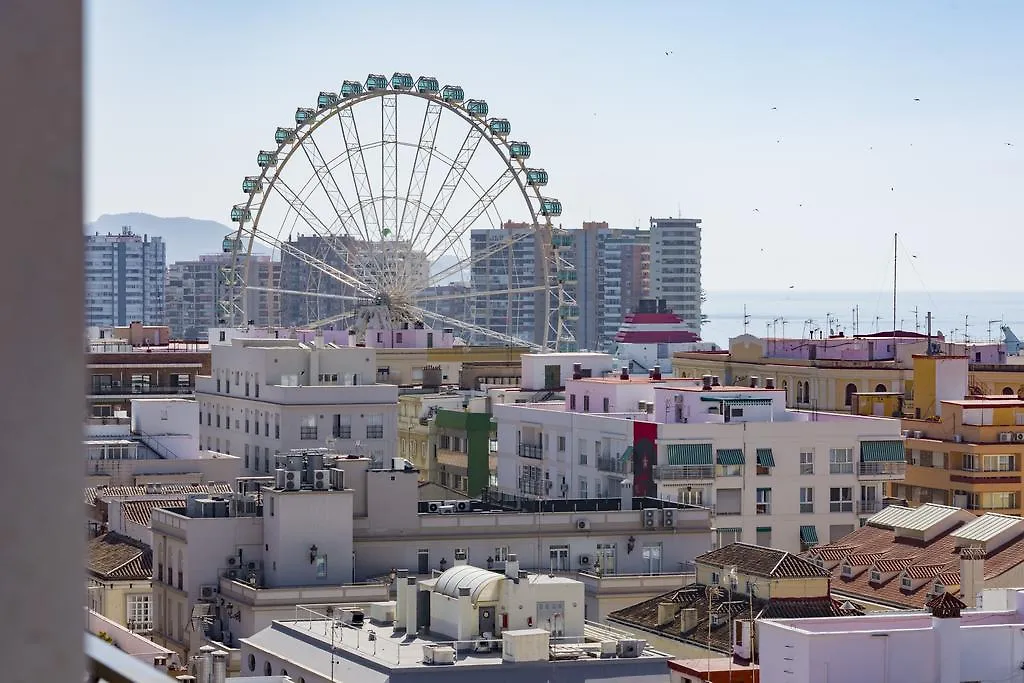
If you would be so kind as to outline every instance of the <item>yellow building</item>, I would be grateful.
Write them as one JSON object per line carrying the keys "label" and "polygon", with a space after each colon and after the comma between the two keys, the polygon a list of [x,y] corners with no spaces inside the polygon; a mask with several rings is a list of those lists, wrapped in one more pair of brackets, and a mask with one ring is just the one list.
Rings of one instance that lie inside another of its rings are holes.
{"label": "yellow building", "polygon": [[136,540],[114,532],[108,532],[90,539],[88,543],[88,606],[97,613],[135,632],[146,633],[152,631],[152,552],[148,546]]}
{"label": "yellow building", "polygon": [[916,398],[915,417],[903,419],[908,463],[905,480],[893,485],[892,494],[914,506],[930,502],[967,508],[979,514],[989,511],[1020,515],[1024,509],[1021,465],[1024,458],[1024,401],[1013,395],[964,396],[969,389],[967,357],[915,356]]}
{"label": "yellow building", "polygon": [[377,381],[387,383],[402,385],[418,385],[424,383],[424,371],[433,368],[439,368],[441,375],[438,379],[440,385],[458,385],[463,364],[488,361],[520,364],[520,357],[525,353],[529,353],[530,349],[519,347],[456,346],[451,348],[376,348],[377,366]]}
{"label": "yellow building", "polygon": [[[774,378],[777,387],[786,390],[788,407],[811,408],[824,411],[855,411],[855,395],[869,393],[888,393],[893,395],[891,408],[882,414],[892,415],[899,402],[895,397],[903,394],[903,413],[915,415],[915,382],[913,364],[914,355],[926,352],[926,342],[899,344],[896,360],[824,360],[777,358],[771,357],[771,341],[751,335],[742,335],[730,340],[728,351],[712,352],[686,352],[674,354],[672,366],[675,375],[684,377],[719,376],[722,384],[741,385],[748,383],[751,377]],[[967,395],[1014,394],[1024,396],[1024,364],[991,364],[969,363]]]}
{"label": "yellow building", "polygon": [[434,460],[431,456],[433,451],[432,428],[432,420],[438,409],[445,408],[455,410],[462,410],[463,398],[460,394],[417,393],[399,395],[398,426],[398,455],[412,462],[420,472],[419,481],[434,481],[431,477],[431,467]]}

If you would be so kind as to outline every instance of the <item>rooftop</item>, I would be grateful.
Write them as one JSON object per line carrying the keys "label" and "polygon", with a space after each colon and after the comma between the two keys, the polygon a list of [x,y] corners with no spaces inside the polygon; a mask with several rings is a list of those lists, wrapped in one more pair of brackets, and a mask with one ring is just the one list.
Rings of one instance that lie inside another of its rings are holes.
{"label": "rooftop", "polygon": [[738,542],[721,547],[699,556],[695,559],[696,563],[724,568],[735,566],[740,573],[770,578],[809,578],[829,576],[829,572],[803,558],[785,551]]}
{"label": "rooftop", "polygon": [[114,532],[108,532],[89,540],[87,565],[90,573],[96,577],[105,580],[150,580],[152,576],[152,552],[148,546],[138,541]]}
{"label": "rooftop", "polygon": [[125,486],[107,486],[85,487],[84,492],[84,502],[88,505],[95,505],[97,498],[126,498],[152,496],[161,496],[165,503],[167,499],[177,499],[192,494],[212,493],[219,494],[233,492],[231,484],[221,482],[188,484],[180,483],[165,483],[149,485]]}

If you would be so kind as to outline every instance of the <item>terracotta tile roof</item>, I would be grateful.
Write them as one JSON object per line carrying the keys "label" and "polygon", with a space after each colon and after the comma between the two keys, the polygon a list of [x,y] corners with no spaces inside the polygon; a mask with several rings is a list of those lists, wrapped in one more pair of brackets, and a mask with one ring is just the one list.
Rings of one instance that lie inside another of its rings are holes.
{"label": "terracotta tile roof", "polygon": [[884,551],[876,551],[874,552],[851,553],[844,558],[844,562],[855,568],[868,567],[873,565],[882,558]]}
{"label": "terracotta tile roof", "polygon": [[152,578],[152,553],[148,545],[114,532],[107,533],[90,539],[88,546],[88,568],[91,574],[105,580],[148,580]]}
{"label": "terracotta tile roof", "polygon": [[899,572],[913,564],[916,558],[912,556],[892,559],[879,559],[873,567],[882,573]]}
{"label": "terracotta tile roof", "polygon": [[781,550],[743,543],[733,543],[699,556],[694,560],[698,563],[724,568],[734,566],[742,573],[770,578],[829,577],[829,572],[801,557]]}
{"label": "terracotta tile roof", "polygon": [[[935,579],[948,586],[959,584],[960,553],[955,532],[962,524],[935,538],[925,545],[896,538],[894,530],[873,526],[869,524],[856,530],[836,543],[813,548],[802,555],[808,558],[851,560],[859,564],[872,557],[871,565],[914,559],[903,568],[912,579]],[[842,577],[842,561],[831,571],[833,591],[840,596],[847,596],[905,608],[924,609],[933,582],[928,582],[913,590],[902,589],[901,582],[891,581],[881,584],[872,583],[868,572],[860,571],[849,577]],[[1024,534],[990,551],[984,558],[983,577],[988,581],[1024,563]]]}
{"label": "terracotta tile roof", "polygon": [[150,526],[151,517],[153,509],[158,508],[176,508],[185,507],[186,503],[186,499],[159,499],[157,500],[125,501],[121,503],[123,519],[128,522],[140,525],[146,527]]}
{"label": "terracotta tile roof", "polygon": [[190,494],[209,493],[231,493],[233,489],[231,484],[222,482],[190,484],[165,483],[161,485],[159,493],[147,492],[147,486],[110,486],[88,487],[84,488],[84,502],[88,505],[95,505],[96,498],[139,497],[148,495],[163,496],[186,496]]}
{"label": "terracotta tile roof", "polygon": [[[765,599],[756,597],[751,601],[744,595],[734,594],[730,602],[728,593],[719,588],[719,597],[713,599],[709,610],[707,585],[692,584],[643,602],[610,613],[607,621],[657,633],[664,637],[727,653],[732,651],[730,624],[732,620],[749,618],[752,606],[754,619],[813,618],[832,616],[847,616],[863,614],[860,609],[846,610],[841,602],[829,596],[806,598]],[[666,602],[678,605],[673,617],[666,623],[658,624],[659,605]],[[685,633],[681,632],[682,609],[695,609],[697,613],[693,626]],[[716,616],[718,622],[712,621],[709,640],[709,621]]]}

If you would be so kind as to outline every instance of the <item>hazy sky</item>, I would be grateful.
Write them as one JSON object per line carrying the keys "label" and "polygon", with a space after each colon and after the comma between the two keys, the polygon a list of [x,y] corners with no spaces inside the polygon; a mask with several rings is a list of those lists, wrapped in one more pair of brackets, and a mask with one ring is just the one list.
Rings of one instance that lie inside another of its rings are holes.
{"label": "hazy sky", "polygon": [[900,232],[905,287],[930,290],[1024,290],[1020,266],[1024,185],[1024,3],[1014,0],[805,2],[530,0],[511,2],[316,2],[94,0],[87,4],[87,218],[126,210],[227,221],[242,176],[255,171],[255,153],[300,104],[312,105],[320,89],[337,89],[344,78],[364,80],[368,72],[430,74],[465,87],[468,96],[484,97],[534,148],[533,160],[550,172],[549,194],[562,199],[564,226],[591,219],[626,227],[676,213],[703,219],[703,282],[708,289],[876,290],[891,286],[892,232]]}

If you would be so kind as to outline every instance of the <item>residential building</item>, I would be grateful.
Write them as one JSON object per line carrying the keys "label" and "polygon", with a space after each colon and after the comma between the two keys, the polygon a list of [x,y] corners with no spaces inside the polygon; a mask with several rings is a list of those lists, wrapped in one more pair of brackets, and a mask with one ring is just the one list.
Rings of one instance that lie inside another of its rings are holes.
{"label": "residential building", "polygon": [[519,571],[514,553],[502,573],[469,565],[462,556],[453,567],[430,579],[418,578],[402,571],[397,574],[397,601],[370,606],[369,613],[331,610],[316,606],[301,607],[291,619],[278,621],[242,641],[243,673],[284,672],[303,681],[327,683],[339,672],[351,680],[467,682],[489,679],[524,683],[545,679],[580,683],[597,677],[607,682],[667,679],[667,657],[637,639],[612,639],[608,630],[587,625],[583,613],[583,584],[570,578]]}
{"label": "residential building", "polygon": [[160,646],[148,639],[137,630],[133,630],[91,608],[86,607],[86,632],[91,634],[109,643],[121,652],[145,665],[151,671],[160,671],[165,678],[168,674],[173,675],[179,671],[180,661],[178,654],[171,650]]}
{"label": "residential building", "polygon": [[[239,479],[239,493],[228,496],[188,496],[184,507],[152,510],[155,628],[157,641],[181,649],[201,644],[193,638],[206,637],[229,649],[237,662],[237,641],[270,625],[275,620],[294,618],[296,604],[361,605],[387,600],[396,567],[426,578],[451,567],[458,556],[501,571],[515,555],[523,568],[575,577],[584,582],[584,615],[591,619],[607,611],[607,601],[638,600],[684,581],[679,569],[710,547],[709,511],[705,509],[646,498],[552,501],[539,502],[501,498],[456,502],[417,502],[419,472],[399,457],[388,468],[373,468],[370,460],[315,450],[277,455],[272,477]],[[645,573],[652,583],[643,586],[636,575]],[[191,624],[193,614],[207,625]],[[654,511],[657,523],[644,522]]]}
{"label": "residential building", "polygon": [[652,298],[666,300],[669,310],[681,317],[690,331],[699,335],[702,317],[701,260],[701,219],[684,218],[650,218],[650,294]]}
{"label": "residential building", "polygon": [[91,537],[88,542],[87,571],[88,608],[135,633],[150,633],[153,623],[152,590],[153,556],[149,545],[112,531]]}
{"label": "residential building", "polygon": [[342,452],[366,455],[381,463],[393,456],[397,448],[398,386],[377,383],[378,367],[374,348],[357,346],[343,347],[313,335],[307,343],[296,339],[248,338],[241,331],[233,339],[220,329],[212,346],[211,374],[197,381],[197,400],[200,413],[200,438],[205,448],[242,457],[244,470],[252,474],[272,474],[272,455],[298,448],[332,447]]}
{"label": "residential building", "polygon": [[801,683],[833,683],[919,681],[942,683],[959,683],[963,681],[1015,681],[1021,678],[1020,650],[1024,647],[1024,595],[1020,590],[996,591],[985,593],[981,609],[965,609],[965,604],[947,592],[929,601],[927,611],[874,613],[861,616],[767,620],[759,623],[762,680]]}
{"label": "residential building", "polygon": [[649,296],[650,234],[647,230],[610,228],[607,222],[584,222],[581,230],[570,230],[563,233],[572,240],[571,250],[577,275],[575,294],[579,309],[579,318],[575,325],[577,341],[581,349],[604,350],[609,349],[626,313],[637,308],[641,298]]}
{"label": "residential building", "polygon": [[431,455],[434,442],[432,436],[432,422],[439,408],[445,407],[461,411],[465,399],[462,395],[455,393],[434,394],[418,393],[408,393],[398,396],[398,456],[410,460],[421,474],[423,481],[431,481],[430,471]]}
{"label": "residential building", "polygon": [[160,507],[177,507],[185,505],[188,495],[228,495],[234,491],[233,485],[226,482],[194,483],[154,483],[142,485],[110,486],[91,486],[84,489],[86,520],[90,533],[98,534],[111,531],[143,543],[148,547],[152,547],[151,516],[153,510]]}
{"label": "residential building", "polygon": [[873,610],[900,609],[922,609],[932,597],[947,592],[956,595],[973,607],[979,594],[983,589],[1015,587],[1024,584],[1024,519],[992,513],[978,517],[961,508],[930,503],[917,508],[890,506],[868,519],[865,525],[847,536],[809,550],[804,556],[831,572],[833,593]]}
{"label": "residential building", "polygon": [[732,543],[697,557],[695,580],[690,584],[608,614],[608,621],[613,626],[626,629],[672,655],[685,658],[734,656],[748,663],[757,660],[757,625],[761,620],[802,616],[828,617],[862,613],[858,608],[843,605],[831,595],[827,571],[798,556],[781,550],[740,543]]}
{"label": "residential building", "polygon": [[173,342],[160,346],[134,346],[127,340],[93,340],[87,345],[85,387],[87,415],[94,417],[111,417],[120,412],[130,413],[132,399],[148,396],[174,396],[190,398],[194,396],[196,377],[210,372],[210,351],[205,345],[187,344]]}
{"label": "residential building", "polygon": [[94,234],[85,236],[85,326],[124,326],[135,320],[150,324],[164,324],[165,306],[164,274],[165,268],[165,245],[162,238],[136,235],[126,225],[120,234]]}
{"label": "residential building", "polygon": [[496,425],[487,409],[487,400],[481,397],[469,401],[465,409],[438,409],[432,420],[434,436],[430,458],[428,481],[432,481],[471,497],[479,497],[484,489],[496,485],[496,477],[491,476],[496,472]]}
{"label": "residential building", "polygon": [[904,418],[902,422],[908,450],[907,479],[892,486],[891,494],[914,505],[931,502],[967,508],[978,513],[990,511],[1019,515],[1024,511],[1024,485],[1021,478],[1021,465],[1024,460],[1024,401],[1015,395],[967,396],[969,380],[968,359],[962,356],[914,356],[916,407],[921,419]]}
{"label": "residential building", "polygon": [[669,662],[670,683],[759,683],[760,679],[760,668],[758,664],[748,663],[733,657],[719,657],[715,658],[674,659]]}
{"label": "residential building", "polygon": [[566,382],[565,401],[514,405],[492,405],[498,428],[498,487],[524,495],[576,498],[615,494],[623,479],[631,480],[636,495],[648,495],[713,508],[718,545],[743,541],[797,553],[826,539],[839,540],[883,506],[884,482],[902,480],[906,468],[903,442],[898,421],[881,418],[787,410],[783,393],[769,377],[763,387],[716,386],[715,379],[662,378],[656,367],[650,376],[636,377],[624,370],[618,376],[584,378],[580,372]]}
{"label": "residential building", "polygon": [[[850,337],[834,336],[818,339],[777,339],[746,334],[730,339],[728,352],[679,352],[674,355],[672,367],[676,376],[699,376],[710,374],[721,377],[724,383],[745,383],[750,376],[775,377],[778,386],[787,392],[787,406],[826,411],[850,412],[854,407],[854,396],[859,393],[892,392],[901,395],[902,401],[898,406],[903,415],[916,416],[914,356],[928,355],[929,343],[927,334],[898,331]],[[934,355],[968,357],[968,395],[1014,394],[1024,395],[1024,364],[1010,362],[1005,352],[1007,344],[951,344],[936,335],[930,345]]]}
{"label": "residential building", "polygon": [[[166,278],[166,321],[176,338],[193,340],[206,338],[208,329],[222,325],[228,322],[222,303],[230,293],[225,274],[233,270],[235,257],[231,252],[198,256],[196,260],[174,262],[168,267]],[[247,283],[253,287],[244,293],[246,315],[254,324],[264,326],[279,324],[281,319],[281,294],[270,290],[281,289],[281,263],[266,255],[252,255],[241,261]]]}
{"label": "residential building", "polygon": [[[419,305],[425,310],[438,314],[449,321],[442,324],[450,327],[453,321],[468,321],[472,319],[472,290],[469,283],[455,277],[464,278],[464,274],[458,273],[453,273],[451,282],[447,284],[440,284],[425,288],[419,294]],[[427,323],[434,323],[437,319],[428,319]]]}

